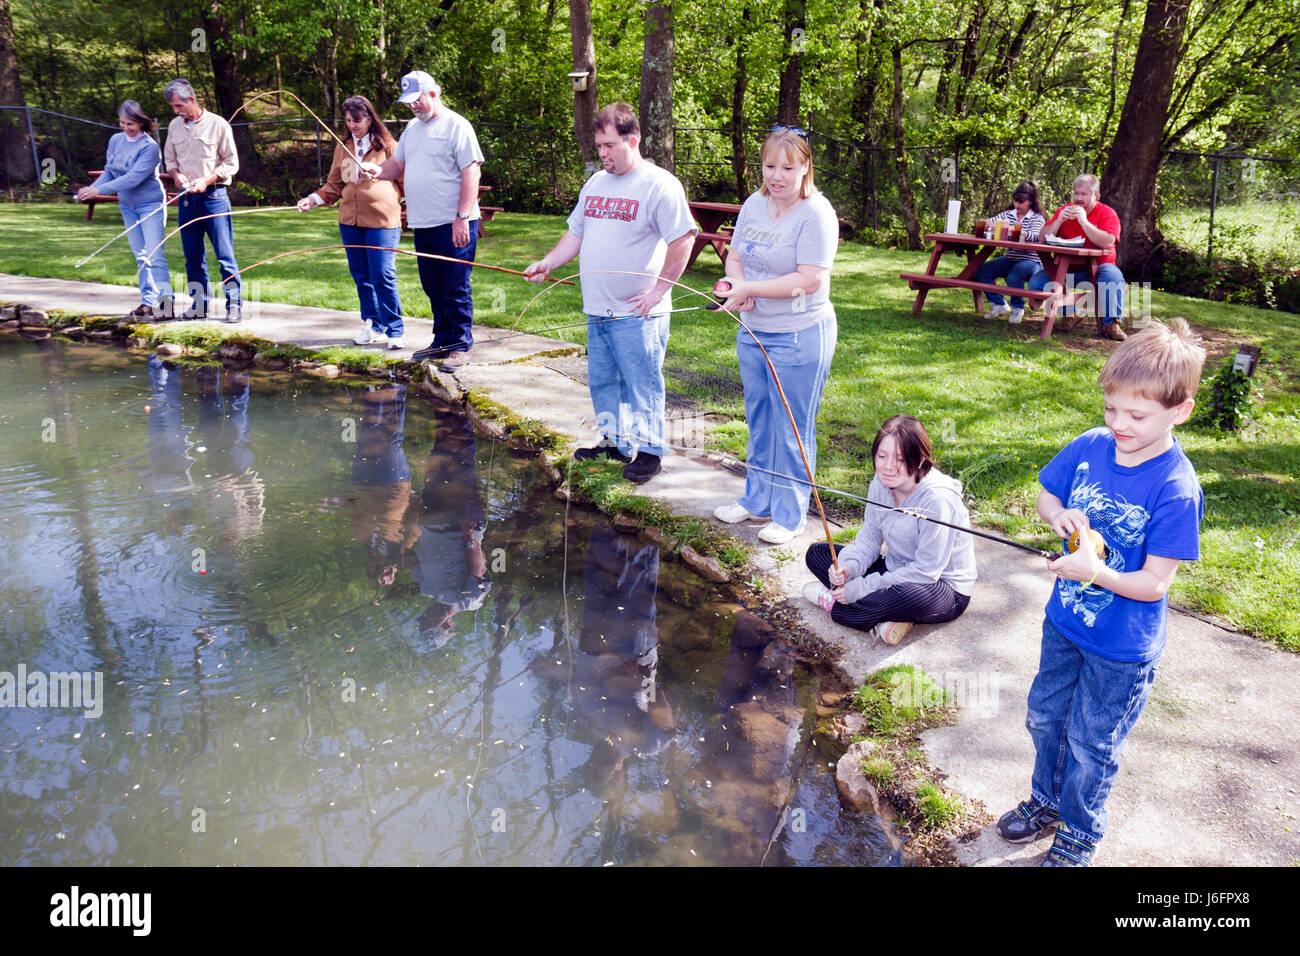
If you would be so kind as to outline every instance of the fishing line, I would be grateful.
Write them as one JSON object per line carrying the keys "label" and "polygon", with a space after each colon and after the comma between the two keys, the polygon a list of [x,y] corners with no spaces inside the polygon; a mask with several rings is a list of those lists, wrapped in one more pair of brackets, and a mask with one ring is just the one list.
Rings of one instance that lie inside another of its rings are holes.
{"label": "fishing line", "polygon": [[[248,271],[286,257],[294,255],[330,250],[356,248],[392,252],[403,255],[437,260],[468,267],[483,268],[520,276],[525,275],[521,271],[485,263],[460,259],[429,253],[412,251],[396,247],[364,244],[334,244],[329,245],[292,250],[272,256],[239,270],[227,278],[222,280],[223,285],[233,279],[241,276]],[[575,285],[567,280],[547,279],[556,284]],[[268,207],[265,211],[293,209],[297,209],[293,207]],[[250,211],[263,211],[259,209]]]}

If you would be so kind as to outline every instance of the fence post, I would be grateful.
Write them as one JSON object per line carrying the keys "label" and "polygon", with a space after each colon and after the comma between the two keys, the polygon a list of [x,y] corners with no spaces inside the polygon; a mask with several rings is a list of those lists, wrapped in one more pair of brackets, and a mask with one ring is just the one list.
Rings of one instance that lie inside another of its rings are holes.
{"label": "fence post", "polygon": [[33,154],[35,183],[38,190],[40,188],[41,180],[41,169],[38,150],[30,115],[30,109],[24,104],[24,111],[31,149]]}
{"label": "fence post", "polygon": [[1216,153],[1215,157],[1212,178],[1212,190],[1208,231],[1207,238],[1207,246],[1206,265],[1208,270],[1212,265],[1213,257],[1213,234],[1215,214],[1217,203],[1217,193],[1220,169],[1220,158]]}

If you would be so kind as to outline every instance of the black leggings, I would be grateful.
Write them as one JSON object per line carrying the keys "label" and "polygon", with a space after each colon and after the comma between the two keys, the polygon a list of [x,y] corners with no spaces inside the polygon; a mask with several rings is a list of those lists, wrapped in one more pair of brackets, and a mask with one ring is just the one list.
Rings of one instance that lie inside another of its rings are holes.
{"label": "black leggings", "polygon": [[[852,603],[834,602],[830,616],[835,622],[864,631],[870,630],[882,621],[899,622],[938,623],[950,621],[961,615],[969,604],[969,596],[958,593],[946,582],[940,581],[933,584],[902,584],[874,591],[863,599]],[[828,571],[831,566],[830,547],[823,541],[812,545],[806,553],[806,565],[823,585],[833,589],[828,578]],[[867,574],[886,573],[887,567],[882,555],[867,569]]]}

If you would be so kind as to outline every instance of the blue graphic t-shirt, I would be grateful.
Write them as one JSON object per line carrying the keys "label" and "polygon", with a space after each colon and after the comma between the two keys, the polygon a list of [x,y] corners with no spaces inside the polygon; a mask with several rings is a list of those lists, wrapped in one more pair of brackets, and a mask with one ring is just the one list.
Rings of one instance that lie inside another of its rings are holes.
{"label": "blue graphic t-shirt", "polygon": [[[1199,559],[1199,523],[1203,515],[1203,495],[1193,467],[1175,439],[1172,449],[1134,468],[1115,464],[1115,442],[1108,428],[1094,428],[1075,439],[1039,472],[1042,486],[1069,507],[1085,513],[1091,528],[1101,533],[1108,547],[1107,566],[1123,574],[1142,569],[1149,555],[1184,560]],[[1086,582],[1058,580],[1046,607],[1046,617],[1066,637],[1083,649],[1114,661],[1148,661],[1162,652],[1166,638],[1167,598],[1151,602],[1135,601]]]}

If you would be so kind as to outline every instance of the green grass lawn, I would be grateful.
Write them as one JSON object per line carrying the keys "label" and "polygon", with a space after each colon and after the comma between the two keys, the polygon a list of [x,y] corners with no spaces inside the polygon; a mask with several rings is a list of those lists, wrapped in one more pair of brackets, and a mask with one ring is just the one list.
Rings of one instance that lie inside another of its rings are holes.
{"label": "green grass lawn", "polygon": [[[866,461],[877,424],[896,412],[914,413],[928,425],[941,469],[962,478],[973,499],[974,521],[1030,543],[1056,546],[1034,512],[1037,470],[1072,437],[1103,421],[1097,375],[1112,346],[1087,335],[1087,321],[1043,346],[1034,317],[1019,326],[977,318],[965,293],[933,291],[921,316],[911,315],[912,294],[898,277],[899,271],[923,269],[926,255],[844,243],[834,266],[832,295],[839,318],[839,342],[819,421],[819,481],[863,495],[871,476]],[[1300,390],[1295,365],[1300,349],[1300,316],[1152,292],[1155,316],[1183,315],[1206,339],[1210,353],[1206,379],[1239,343],[1254,342],[1264,348],[1251,424],[1238,435],[1184,427],[1177,433],[1198,471],[1208,502],[1202,533],[1203,560],[1183,566],[1174,585],[1173,600],[1229,619],[1238,626],[1293,650],[1300,650],[1300,450]],[[73,264],[122,228],[115,209],[101,208],[89,224],[74,205],[7,205],[0,208],[0,271],[128,284],[134,266],[123,240],[80,269]],[[703,311],[675,314],[666,368],[670,388],[696,399],[705,409],[739,419],[744,409],[734,354],[735,325],[726,317]],[[340,250],[286,258],[248,273],[251,297],[305,305],[353,309],[357,300]],[[519,318],[539,288],[514,277],[481,270],[475,272],[476,319],[487,324],[536,331],[581,321],[578,289],[551,287]],[[313,214],[264,212],[241,216],[235,222],[236,249],[242,266],[290,249],[338,242],[333,212],[323,209]],[[520,269],[546,252],[564,229],[563,218],[507,213],[490,224],[478,250],[478,261]],[[400,285],[407,315],[429,315],[412,258],[399,258]],[[682,281],[706,291],[722,269],[708,250]],[[571,342],[584,342],[584,330],[579,327],[552,333]],[[168,245],[173,270],[183,271],[178,242]],[[725,429],[743,449],[743,421]],[[691,304],[685,293],[674,304]]]}

